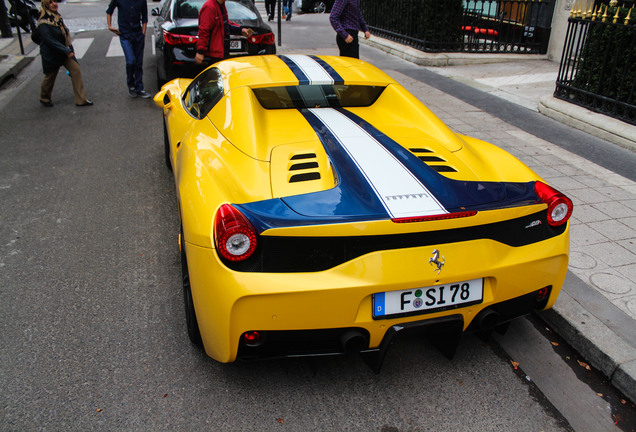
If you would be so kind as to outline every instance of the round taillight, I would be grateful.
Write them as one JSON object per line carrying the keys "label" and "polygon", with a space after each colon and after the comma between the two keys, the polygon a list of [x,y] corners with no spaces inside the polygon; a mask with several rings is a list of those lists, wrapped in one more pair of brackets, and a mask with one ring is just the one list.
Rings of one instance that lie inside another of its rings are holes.
{"label": "round taillight", "polygon": [[217,210],[215,221],[215,231],[214,233],[217,249],[222,257],[231,261],[241,261],[247,259],[254,253],[257,243],[257,235],[255,230],[251,224],[243,214],[236,208],[228,204],[224,204]]}
{"label": "round taillight", "polygon": [[548,205],[547,214],[548,223],[552,226],[559,226],[565,224],[569,219],[573,210],[573,205],[570,199],[555,189],[541,182],[536,181],[535,184],[535,190],[540,199]]}

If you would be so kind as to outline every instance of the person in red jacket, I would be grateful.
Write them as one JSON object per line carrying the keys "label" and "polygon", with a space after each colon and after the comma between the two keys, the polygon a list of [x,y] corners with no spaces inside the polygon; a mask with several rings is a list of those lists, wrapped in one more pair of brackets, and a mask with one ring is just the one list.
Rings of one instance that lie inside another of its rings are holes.
{"label": "person in red jacket", "polygon": [[206,57],[210,57],[211,63],[214,63],[223,59],[229,57],[230,34],[241,35],[248,37],[254,33],[252,29],[244,28],[237,24],[229,21],[227,11],[225,5],[225,0],[206,0],[199,12],[199,21],[197,51],[195,58],[196,64],[202,64]]}

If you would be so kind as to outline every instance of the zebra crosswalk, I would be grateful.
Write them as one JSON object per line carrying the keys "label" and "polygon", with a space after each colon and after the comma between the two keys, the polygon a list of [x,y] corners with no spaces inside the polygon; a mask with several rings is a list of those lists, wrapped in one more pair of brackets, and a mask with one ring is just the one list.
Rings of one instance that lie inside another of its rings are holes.
{"label": "zebra crosswalk", "polygon": [[[82,59],[87,52],[93,44],[95,38],[91,37],[78,37],[73,40],[73,45],[75,52],[75,54],[78,59]],[[110,41],[106,55],[106,57],[123,57],[124,53],[120,43],[119,37],[113,36]],[[152,40],[151,45],[152,49],[152,53],[154,56],[155,52],[154,35],[152,35]]]}

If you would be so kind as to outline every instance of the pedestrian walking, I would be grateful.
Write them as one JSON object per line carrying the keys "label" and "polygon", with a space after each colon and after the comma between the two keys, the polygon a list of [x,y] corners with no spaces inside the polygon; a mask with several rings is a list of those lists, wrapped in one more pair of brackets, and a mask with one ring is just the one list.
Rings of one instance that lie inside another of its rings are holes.
{"label": "pedestrian walking", "polygon": [[[137,97],[148,98],[152,96],[144,90],[143,77],[143,56],[145,44],[145,35],[148,21],[147,6],[146,0],[111,0],[106,12],[107,22],[109,30],[118,35],[124,53],[126,65],[126,78],[129,96],[133,98]],[[118,11],[118,28],[112,25],[112,15],[116,8]]]}
{"label": "pedestrian walking", "polygon": [[51,96],[59,69],[63,65],[70,74],[76,106],[90,106],[94,103],[86,97],[80,66],[75,56],[70,33],[58,11],[58,0],[42,0],[40,17],[37,22],[37,28],[41,38],[40,43],[40,52],[44,76],[40,91],[40,103],[46,107],[54,107]]}
{"label": "pedestrian walking", "polygon": [[255,32],[251,29],[242,27],[235,23],[229,21],[227,10],[225,6],[225,0],[206,0],[199,12],[199,24],[197,48],[197,53],[195,57],[195,63],[202,64],[204,60],[212,64],[229,57],[230,43],[230,34],[241,35],[248,37]]}
{"label": "pedestrian walking", "polygon": [[272,21],[274,19],[275,9],[276,4],[277,0],[265,0],[265,4],[266,12],[268,16],[268,21]]}
{"label": "pedestrian walking", "polygon": [[364,32],[365,39],[369,39],[371,35],[361,12],[360,3],[361,0],[335,0],[330,13],[330,22],[337,34],[337,42],[340,52],[340,56],[359,58],[359,46],[358,31]]}
{"label": "pedestrian walking", "polygon": [[286,21],[290,21],[292,16],[292,14],[293,0],[283,0],[283,8],[285,12],[285,17]]}

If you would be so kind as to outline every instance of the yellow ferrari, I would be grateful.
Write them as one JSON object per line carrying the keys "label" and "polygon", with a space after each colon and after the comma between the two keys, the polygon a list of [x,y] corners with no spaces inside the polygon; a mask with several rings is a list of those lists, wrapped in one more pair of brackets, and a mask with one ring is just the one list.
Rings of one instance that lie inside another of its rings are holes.
{"label": "yellow ferrari", "polygon": [[219,62],[192,79],[177,79],[165,84],[153,100],[163,109],[166,164],[173,170],[181,228],[179,239],[188,336],[218,361],[359,352],[378,371],[392,338],[405,331],[420,331],[451,357],[463,332],[489,332],[516,317],[554,305],[568,267],[570,199],[541,180],[538,175],[514,157],[492,144],[453,132],[401,85],[368,62],[342,57],[293,55],[242,57]]}

